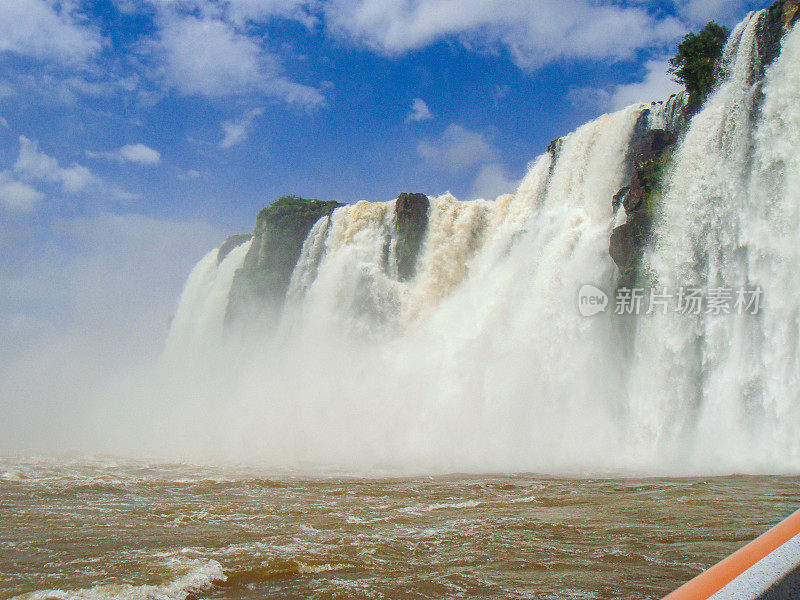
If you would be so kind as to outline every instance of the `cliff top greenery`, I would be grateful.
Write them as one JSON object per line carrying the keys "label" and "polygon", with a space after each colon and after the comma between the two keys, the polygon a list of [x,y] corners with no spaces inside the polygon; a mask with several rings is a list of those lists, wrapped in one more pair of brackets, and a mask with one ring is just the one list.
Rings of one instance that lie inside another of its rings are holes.
{"label": "cliff top greenery", "polygon": [[783,13],[784,5],[786,0],[777,0],[768,8],[772,14],[773,18],[780,19]]}
{"label": "cliff top greenery", "polygon": [[714,71],[722,53],[729,34],[729,29],[711,20],[700,32],[688,34],[678,47],[677,54],[670,59],[670,71],[674,76],[676,81],[684,85],[690,96],[690,104],[696,107],[702,103],[714,86]]}
{"label": "cliff top greenery", "polygon": [[304,223],[310,220],[315,221],[322,216],[329,214],[342,204],[334,201],[323,201],[316,199],[308,199],[293,195],[288,195],[280,198],[270,205],[260,210],[256,218],[259,224],[268,223],[274,226],[288,225],[299,222]]}

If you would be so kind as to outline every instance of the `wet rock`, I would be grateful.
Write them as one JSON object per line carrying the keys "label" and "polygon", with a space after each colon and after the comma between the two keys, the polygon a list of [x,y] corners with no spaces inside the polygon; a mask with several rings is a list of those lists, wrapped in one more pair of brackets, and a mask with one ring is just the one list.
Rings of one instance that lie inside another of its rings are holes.
{"label": "wet rock", "polygon": [[649,237],[652,222],[650,217],[645,211],[637,211],[622,225],[616,228],[612,232],[610,241],[609,252],[622,274],[630,270],[638,261],[641,251]]}
{"label": "wet rock", "polygon": [[675,143],[675,136],[667,130],[661,129],[648,129],[632,139],[629,155],[629,157],[635,169],[640,169],[670,147]]}
{"label": "wet rock", "polygon": [[421,193],[401,193],[398,197],[395,204],[395,224],[397,235],[396,255],[398,275],[400,280],[407,280],[413,278],[416,272],[416,264],[420,248],[428,228],[428,213],[430,202],[427,196]]}
{"label": "wet rock", "polygon": [[621,205],[625,200],[631,190],[631,186],[626,186],[622,188],[613,196],[612,203],[613,212],[616,213]]}
{"label": "wet rock", "polygon": [[765,68],[780,54],[782,36],[792,29],[800,16],[800,0],[778,0],[771,5],[764,18],[759,22],[756,34],[758,40],[759,64],[756,69],[756,77],[763,77]]}
{"label": "wet rock", "polygon": [[265,312],[277,312],[282,306],[292,273],[301,253],[303,244],[310,230],[319,219],[330,214],[342,203],[288,196],[283,197],[259,212],[253,235],[253,241],[242,266],[235,274],[229,298],[226,316],[227,323],[243,315],[253,317]]}
{"label": "wet rock", "polygon": [[551,154],[554,161],[560,152],[563,144],[562,138],[556,138],[549,143],[546,149],[547,152]]}
{"label": "wet rock", "polygon": [[643,251],[649,240],[655,200],[658,196],[661,182],[677,141],[678,134],[663,129],[655,128],[647,128],[647,115],[643,114],[634,130],[628,154],[628,160],[631,175],[627,185],[621,188],[612,199],[612,206],[615,213],[620,207],[624,208],[627,219],[624,224],[615,228],[612,232],[609,243],[609,253],[620,271],[618,285],[634,285],[637,274],[637,270]]}
{"label": "wet rock", "polygon": [[248,234],[236,234],[228,237],[219,248],[217,255],[217,264],[220,264],[232,250],[247,242],[252,238],[252,234],[246,233]]}
{"label": "wet rock", "polygon": [[791,29],[800,17],[800,0],[785,0],[783,7],[782,22],[783,31],[786,32]]}

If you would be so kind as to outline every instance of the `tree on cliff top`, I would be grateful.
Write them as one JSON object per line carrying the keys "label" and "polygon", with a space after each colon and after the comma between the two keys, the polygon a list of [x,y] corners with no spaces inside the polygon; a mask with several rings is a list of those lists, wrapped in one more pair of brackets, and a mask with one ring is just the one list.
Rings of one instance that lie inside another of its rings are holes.
{"label": "tree on cliff top", "polygon": [[729,32],[726,27],[711,21],[698,33],[691,33],[687,35],[678,47],[678,52],[670,61],[670,72],[674,75],[677,82],[684,85],[690,96],[690,105],[697,107],[704,101],[714,84],[714,70],[722,54]]}

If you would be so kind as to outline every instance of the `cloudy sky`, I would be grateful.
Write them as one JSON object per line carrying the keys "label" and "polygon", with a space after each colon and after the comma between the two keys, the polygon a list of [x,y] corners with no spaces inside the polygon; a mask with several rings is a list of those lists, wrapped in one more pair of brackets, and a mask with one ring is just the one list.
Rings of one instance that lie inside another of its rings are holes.
{"label": "cloudy sky", "polygon": [[344,201],[392,199],[401,191],[452,192],[465,199],[511,191],[529,161],[552,140],[600,113],[635,102],[667,97],[676,87],[666,75],[666,60],[682,36],[712,18],[730,25],[766,3],[741,0],[0,0],[0,359],[55,329],[86,331],[110,322],[137,331],[161,330],[188,267],[227,234],[251,229],[256,210],[285,193]]}

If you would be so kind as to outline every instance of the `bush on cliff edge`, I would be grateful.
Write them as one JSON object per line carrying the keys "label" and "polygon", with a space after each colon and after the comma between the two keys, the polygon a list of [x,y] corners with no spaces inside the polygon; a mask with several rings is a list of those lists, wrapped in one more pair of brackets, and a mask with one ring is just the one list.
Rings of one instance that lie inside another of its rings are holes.
{"label": "bush on cliff edge", "polygon": [[670,59],[670,71],[674,76],[676,81],[684,85],[690,97],[690,108],[695,109],[700,106],[713,88],[715,81],[715,68],[722,54],[726,42],[730,32],[726,27],[711,21],[698,33],[691,33],[685,36],[684,40],[679,45],[677,54]]}

